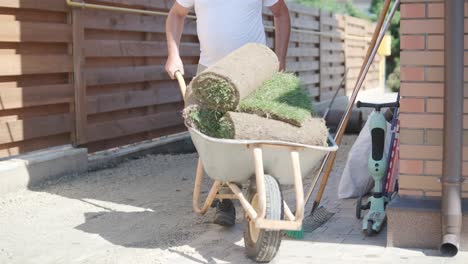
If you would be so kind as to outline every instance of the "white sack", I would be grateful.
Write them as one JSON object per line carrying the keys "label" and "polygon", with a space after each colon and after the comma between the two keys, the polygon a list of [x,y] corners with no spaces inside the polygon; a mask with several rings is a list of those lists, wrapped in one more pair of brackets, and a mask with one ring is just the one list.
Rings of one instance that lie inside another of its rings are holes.
{"label": "white sack", "polygon": [[[368,161],[372,146],[372,142],[369,127],[369,119],[368,119],[356,140],[349,153],[345,167],[338,188],[338,197],[341,199],[357,197],[368,193],[372,188],[374,184],[373,180],[369,174],[368,169]],[[384,148],[384,157],[387,158],[391,137],[391,125],[387,122],[387,133]]]}

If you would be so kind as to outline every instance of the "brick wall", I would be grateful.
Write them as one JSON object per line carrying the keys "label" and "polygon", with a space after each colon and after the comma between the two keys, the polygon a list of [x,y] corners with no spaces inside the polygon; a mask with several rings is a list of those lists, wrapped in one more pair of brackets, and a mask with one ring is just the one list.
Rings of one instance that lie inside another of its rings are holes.
{"label": "brick wall", "polygon": [[[440,196],[441,189],[439,180],[442,172],[442,161],[444,94],[444,1],[416,0],[402,0],[401,12],[401,116],[400,174],[399,179],[401,194],[421,196]],[[464,158],[463,176],[468,177],[468,133],[468,116],[465,115],[464,123],[465,130],[463,154]],[[468,2],[465,2],[465,49],[468,50],[468,45],[466,32],[468,32],[467,18],[468,12]],[[463,185],[464,197],[468,197],[468,181]],[[468,96],[468,83],[465,81],[465,98]],[[468,114],[468,101],[465,100],[465,114]],[[465,64],[468,65],[468,57],[465,50]],[[465,66],[465,77],[468,75],[468,71]]]}

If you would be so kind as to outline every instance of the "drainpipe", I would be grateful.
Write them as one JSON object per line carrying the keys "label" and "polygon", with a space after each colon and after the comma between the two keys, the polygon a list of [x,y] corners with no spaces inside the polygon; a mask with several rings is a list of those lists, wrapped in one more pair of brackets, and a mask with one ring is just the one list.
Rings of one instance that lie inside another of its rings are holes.
{"label": "drainpipe", "polygon": [[458,0],[449,0],[445,2],[445,81],[444,122],[444,142],[443,175],[441,180],[442,188],[442,206],[441,211],[442,233],[442,243],[440,247],[441,253],[446,256],[455,256],[458,252],[462,221],[461,199],[462,163],[463,131],[463,106],[464,94],[463,95],[464,70],[464,1]]}

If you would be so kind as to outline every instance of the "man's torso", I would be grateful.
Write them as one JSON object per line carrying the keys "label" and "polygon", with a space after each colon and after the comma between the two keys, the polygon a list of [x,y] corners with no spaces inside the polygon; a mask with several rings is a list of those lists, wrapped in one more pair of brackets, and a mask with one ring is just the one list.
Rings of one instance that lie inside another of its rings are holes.
{"label": "man's torso", "polygon": [[194,6],[197,17],[197,31],[201,47],[200,64],[206,66],[210,66],[223,57],[240,47],[250,42],[265,44],[266,42],[262,16],[263,0],[194,0]]}

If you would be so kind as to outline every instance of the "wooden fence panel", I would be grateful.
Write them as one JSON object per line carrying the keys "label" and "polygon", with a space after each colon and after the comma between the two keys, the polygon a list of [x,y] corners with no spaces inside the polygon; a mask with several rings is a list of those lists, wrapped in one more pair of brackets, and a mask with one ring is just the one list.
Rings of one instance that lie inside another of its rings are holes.
{"label": "wooden fence panel", "polygon": [[339,95],[344,95],[344,92],[341,88],[340,84],[345,72],[345,63],[346,59],[345,48],[345,29],[340,21],[341,17],[333,14],[327,11],[320,11],[320,22],[321,26],[320,28],[321,32],[325,32],[343,36],[342,38],[322,36],[320,42],[320,100],[322,101],[331,99],[337,88],[340,89]]}
{"label": "wooden fence panel", "polygon": [[[369,70],[369,74],[368,74],[366,86],[363,88],[368,89],[372,89],[376,87],[378,87],[381,76],[379,76],[380,72],[379,68],[379,64],[382,58],[381,57],[377,55],[374,60]],[[367,33],[368,36],[372,36],[375,26],[372,24],[367,23],[366,27]],[[367,48],[369,45],[370,39],[367,45]]]}
{"label": "wooden fence panel", "polygon": [[[348,71],[346,83],[346,94],[350,94],[355,85],[362,65],[368,49],[375,26],[374,24],[364,20],[347,16],[342,16],[345,26],[345,30],[348,37],[345,42],[346,54],[346,68]],[[364,90],[377,88],[379,81],[379,72],[378,63],[380,60],[379,56],[377,55],[374,60],[373,64],[371,66],[361,89]]]}
{"label": "wooden fence panel", "polygon": [[18,12],[18,9],[27,9],[38,10],[51,11],[64,12],[68,12],[68,9],[66,5],[65,1],[50,0],[39,0],[41,1],[33,0],[2,0],[0,3],[0,7],[5,8],[11,8]]}
{"label": "wooden fence panel", "polygon": [[[286,71],[295,72],[301,79],[304,86],[309,92],[311,96],[314,100],[317,100],[320,92],[319,83],[319,58],[320,54],[319,45],[320,40],[319,35],[307,33],[300,33],[293,30],[305,30],[319,32],[320,30],[320,13],[315,9],[293,4],[288,4],[290,11],[292,31],[287,56],[287,60]],[[273,26],[273,16],[269,10],[264,10],[264,22],[266,26]],[[272,42],[267,44],[273,49],[274,34],[273,30],[267,29],[268,36]]]}
{"label": "wooden fence panel", "polygon": [[[86,112],[85,137],[84,146],[88,147],[91,152],[126,144],[153,138],[155,134],[164,135],[165,131],[180,132],[185,130],[181,116],[182,100],[176,81],[171,81],[164,69],[167,53],[165,38],[165,17],[111,12],[85,9],[81,11],[84,30],[83,49],[84,64],[82,68],[86,92],[86,97],[83,108]],[[196,41],[196,26],[195,21],[188,19],[184,31],[184,35],[181,45],[181,54],[185,63],[185,75],[188,81],[195,75],[199,53],[199,45]],[[104,4],[152,10],[168,10],[172,1],[123,1],[113,0],[111,1],[98,1]]]}
{"label": "wooden fence panel", "polygon": [[74,129],[73,106],[73,79],[70,75],[73,71],[73,60],[71,46],[73,40],[70,13],[64,1],[48,0],[9,0],[0,2],[0,68],[0,158],[11,156],[26,152],[69,143]]}

